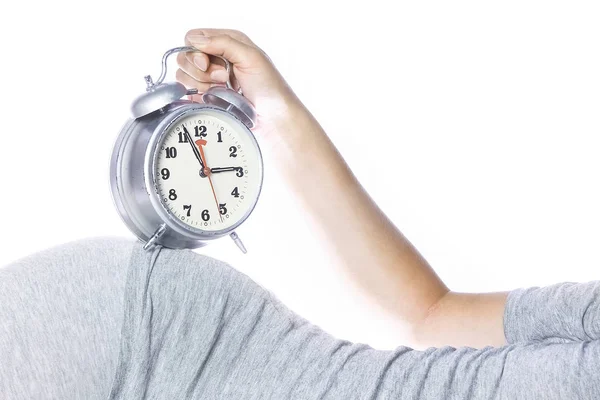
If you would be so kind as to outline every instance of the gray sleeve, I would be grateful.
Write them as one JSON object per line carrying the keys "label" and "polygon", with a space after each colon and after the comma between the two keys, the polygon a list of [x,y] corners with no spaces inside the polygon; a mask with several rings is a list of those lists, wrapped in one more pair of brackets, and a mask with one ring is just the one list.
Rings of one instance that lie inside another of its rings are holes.
{"label": "gray sleeve", "polygon": [[[485,349],[442,347],[419,351],[400,345],[392,350],[378,350],[366,345],[336,338],[289,309],[270,292],[224,262],[187,250],[156,249],[147,253],[140,242],[111,238],[95,238],[82,240],[37,253],[0,271],[0,398],[20,399],[275,399],[322,400],[453,399],[526,400],[600,399],[600,340],[554,343],[538,341]],[[525,304],[533,300],[523,294],[545,293],[545,288],[514,292],[509,307],[509,318],[525,313]],[[591,291],[584,286],[573,294],[581,296]],[[516,332],[521,325],[510,322],[508,326]],[[543,303],[553,296],[536,299]]]}
{"label": "gray sleeve", "polygon": [[520,288],[509,293],[504,314],[504,327],[506,340],[509,344],[542,341],[562,342],[600,340],[600,281],[591,281],[584,283],[578,283],[566,282],[543,287]]}
{"label": "gray sleeve", "polygon": [[367,345],[336,338],[289,309],[273,294],[227,264],[189,251],[160,250],[152,254],[142,253],[140,245],[134,249],[126,293],[122,351],[110,399],[140,398],[142,393],[150,398],[271,399],[333,400],[346,399],[429,399],[551,400],[600,398],[600,377],[597,371],[600,358],[600,341],[559,343],[542,342],[515,344],[497,348],[489,347],[483,349],[443,347],[420,351],[404,346],[391,350],[376,350]]}

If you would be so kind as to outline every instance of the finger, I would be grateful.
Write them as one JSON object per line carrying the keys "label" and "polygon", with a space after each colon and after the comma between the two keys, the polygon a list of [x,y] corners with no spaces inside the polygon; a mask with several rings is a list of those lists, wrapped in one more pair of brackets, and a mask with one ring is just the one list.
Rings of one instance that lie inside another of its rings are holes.
{"label": "finger", "polygon": [[189,35],[188,38],[192,46],[200,50],[205,53],[223,57],[241,69],[252,66],[259,60],[259,53],[258,49],[239,41],[228,35],[204,36],[206,35]]}
{"label": "finger", "polygon": [[[203,94],[197,94],[195,95],[188,95],[187,98],[188,100],[200,103],[204,103]],[[219,84],[215,84],[215,86],[223,86],[225,85]]]}
{"label": "finger", "polygon": [[187,74],[196,80],[200,82],[210,83],[211,82],[226,82],[229,77],[228,73],[224,67],[213,63],[211,63],[206,71],[200,70],[196,64],[192,64],[184,52],[177,55],[177,62],[180,68]]}
{"label": "finger", "polygon": [[199,94],[195,95],[188,95],[188,100],[200,103],[202,103],[204,102],[202,96],[202,94]]}
{"label": "finger", "polygon": [[[217,70],[220,65],[224,71],[226,69],[225,65],[225,61],[219,58],[214,56],[210,56],[199,51],[191,51],[189,52],[184,52],[185,56],[191,64],[195,65],[199,64],[203,67],[207,64],[209,69],[211,65],[215,65]],[[213,79],[220,81],[226,75],[225,73],[221,73]],[[193,46],[186,36],[185,40],[186,46],[189,46],[193,47]],[[195,60],[195,56],[200,56],[205,59]],[[207,72],[207,68],[203,71]]]}
{"label": "finger", "polygon": [[[195,65],[200,71],[206,72],[210,64],[209,56],[208,55],[198,51],[193,52],[180,52],[177,57],[180,67],[182,63],[180,61],[182,56],[187,59],[188,63]],[[192,45],[189,42],[188,45]]]}
{"label": "finger", "polygon": [[246,34],[237,30],[226,29],[201,28],[197,29],[192,29],[186,33],[186,39],[190,35],[200,35],[209,36],[224,35],[228,35],[237,40],[248,45],[255,46],[255,45]]}

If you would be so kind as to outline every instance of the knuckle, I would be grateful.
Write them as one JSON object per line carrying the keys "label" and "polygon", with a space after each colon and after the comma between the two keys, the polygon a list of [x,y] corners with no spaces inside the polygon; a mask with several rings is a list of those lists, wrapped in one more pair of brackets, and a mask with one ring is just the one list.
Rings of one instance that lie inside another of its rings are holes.
{"label": "knuckle", "polygon": [[231,30],[232,34],[235,36],[236,36],[241,39],[245,39],[245,40],[249,41],[250,39],[244,32],[237,30]]}
{"label": "knuckle", "polygon": [[228,44],[229,44],[232,42],[233,38],[228,34],[221,34],[216,36],[217,40],[220,40]]}

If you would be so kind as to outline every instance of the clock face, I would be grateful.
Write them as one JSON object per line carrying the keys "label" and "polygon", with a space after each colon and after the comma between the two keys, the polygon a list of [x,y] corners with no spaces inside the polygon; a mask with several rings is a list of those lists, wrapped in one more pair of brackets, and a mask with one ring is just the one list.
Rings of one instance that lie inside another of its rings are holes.
{"label": "clock face", "polygon": [[253,208],[258,198],[262,181],[262,159],[256,142],[245,127],[233,117],[223,112],[208,108],[191,111],[185,114],[169,126],[157,148],[158,153],[155,159],[155,186],[163,207],[180,222],[188,227],[203,231],[221,231],[230,228],[247,217]]}

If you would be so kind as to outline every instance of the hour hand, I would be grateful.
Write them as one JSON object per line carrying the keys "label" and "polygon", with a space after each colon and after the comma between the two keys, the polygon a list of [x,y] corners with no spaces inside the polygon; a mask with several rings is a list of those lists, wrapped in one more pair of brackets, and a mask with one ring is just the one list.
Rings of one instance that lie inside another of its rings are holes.
{"label": "hour hand", "polygon": [[210,169],[211,173],[215,173],[226,172],[242,170],[242,167],[216,167]]}

